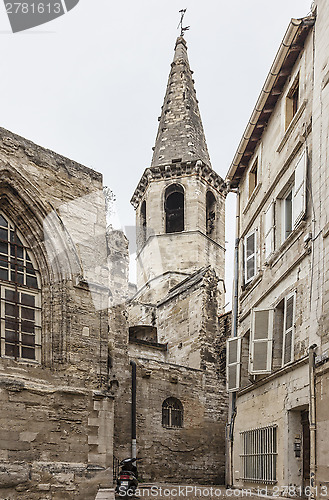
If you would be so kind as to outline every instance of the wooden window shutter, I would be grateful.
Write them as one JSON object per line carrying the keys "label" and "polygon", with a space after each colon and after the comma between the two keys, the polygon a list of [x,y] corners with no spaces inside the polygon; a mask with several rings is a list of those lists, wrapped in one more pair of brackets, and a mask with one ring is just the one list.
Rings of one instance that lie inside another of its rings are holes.
{"label": "wooden window shutter", "polygon": [[254,310],[252,314],[251,325],[250,363],[249,369],[251,374],[271,373],[272,359],[273,322],[274,314],[273,309],[265,309],[263,310]]}
{"label": "wooden window shutter", "polygon": [[284,313],[283,338],[283,355],[282,364],[283,366],[293,361],[294,349],[294,318],[295,302],[295,298],[293,294],[285,298]]}
{"label": "wooden window shutter", "polygon": [[240,374],[241,352],[241,339],[242,338],[238,337],[227,339],[227,388],[228,392],[233,392],[238,390],[240,386]]}
{"label": "wooden window shutter", "polygon": [[256,230],[244,238],[244,254],[245,258],[244,259],[245,281],[246,283],[250,281],[256,274],[256,252],[257,248],[256,244]]}
{"label": "wooden window shutter", "polygon": [[307,159],[306,152],[304,152],[298,161],[295,170],[295,184],[293,198],[293,226],[296,227],[303,218],[306,212],[306,177]]}
{"label": "wooden window shutter", "polygon": [[264,222],[265,250],[265,259],[267,259],[274,250],[274,216],[275,212],[274,208],[275,206],[274,202],[271,202],[269,206],[265,212]]}

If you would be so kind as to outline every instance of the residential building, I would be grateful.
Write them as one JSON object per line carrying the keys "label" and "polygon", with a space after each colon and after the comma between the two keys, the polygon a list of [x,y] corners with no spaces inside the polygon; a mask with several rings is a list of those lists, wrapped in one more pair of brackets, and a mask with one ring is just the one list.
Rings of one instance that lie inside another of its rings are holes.
{"label": "residential building", "polygon": [[329,204],[327,195],[328,175],[329,38],[329,4],[324,0],[313,2],[311,14],[301,19],[292,19],[278,51],[227,175],[227,182],[238,198],[237,221],[235,297],[233,312],[232,338],[228,341],[228,389],[231,394],[231,413],[229,423],[228,483],[235,486],[261,488],[286,496],[307,494],[314,498],[328,498],[329,465],[326,443],[328,436],[328,314],[326,307],[328,300],[328,241]]}

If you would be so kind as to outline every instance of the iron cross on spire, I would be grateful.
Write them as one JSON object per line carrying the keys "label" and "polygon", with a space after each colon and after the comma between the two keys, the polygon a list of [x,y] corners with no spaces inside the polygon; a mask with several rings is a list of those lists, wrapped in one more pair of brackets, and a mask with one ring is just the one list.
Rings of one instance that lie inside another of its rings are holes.
{"label": "iron cross on spire", "polygon": [[183,20],[187,9],[183,9],[179,11],[181,15],[181,18],[179,23],[177,29],[180,28],[181,30],[181,35],[179,36],[183,37],[185,32],[185,31],[189,30],[190,26],[184,27],[183,26]]}

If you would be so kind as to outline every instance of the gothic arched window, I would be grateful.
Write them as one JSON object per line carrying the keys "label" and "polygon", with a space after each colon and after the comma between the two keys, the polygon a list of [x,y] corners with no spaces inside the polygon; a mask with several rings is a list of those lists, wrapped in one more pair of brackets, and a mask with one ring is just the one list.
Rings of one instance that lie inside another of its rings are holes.
{"label": "gothic arched window", "polygon": [[1,348],[0,352],[2,357],[6,356],[17,359],[40,361],[41,349],[41,292],[40,294],[38,272],[31,252],[24,243],[22,237],[15,226],[6,216],[0,213],[0,279],[1,301]]}
{"label": "gothic arched window", "polygon": [[166,189],[165,196],[165,203],[166,225],[166,233],[180,232],[184,231],[184,190],[182,186],[177,184],[172,184]]}
{"label": "gothic arched window", "polygon": [[170,397],[165,400],[162,405],[162,426],[168,428],[179,428],[183,427],[183,406],[181,402],[177,398]]}
{"label": "gothic arched window", "polygon": [[207,236],[209,236],[213,234],[215,228],[216,206],[216,201],[215,197],[211,191],[208,191],[206,195],[206,232]]}

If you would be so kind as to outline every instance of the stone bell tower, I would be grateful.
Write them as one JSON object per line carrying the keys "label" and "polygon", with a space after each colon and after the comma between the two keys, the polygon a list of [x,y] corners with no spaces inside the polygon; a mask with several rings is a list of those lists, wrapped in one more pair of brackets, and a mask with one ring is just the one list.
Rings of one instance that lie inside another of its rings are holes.
{"label": "stone bell tower", "polygon": [[212,168],[208,152],[187,52],[187,46],[183,36],[176,40],[175,50],[158,129],[151,166],[145,170],[132,198],[131,202],[136,210],[137,244],[137,289],[151,291],[151,298],[155,301],[165,296],[168,290],[201,268],[209,266],[214,270],[219,278],[224,278],[224,216],[225,186],[223,181]]}

